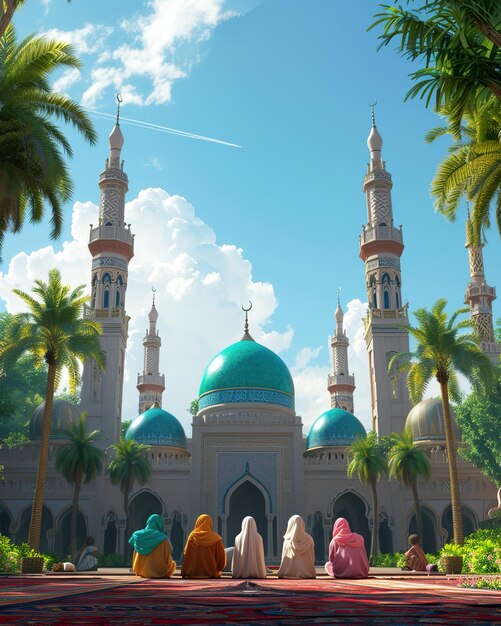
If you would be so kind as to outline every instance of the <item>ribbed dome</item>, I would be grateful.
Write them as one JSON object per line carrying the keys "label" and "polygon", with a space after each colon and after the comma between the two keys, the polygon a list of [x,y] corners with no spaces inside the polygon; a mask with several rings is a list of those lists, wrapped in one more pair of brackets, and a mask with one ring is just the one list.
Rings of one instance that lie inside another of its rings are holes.
{"label": "ribbed dome", "polygon": [[[72,424],[78,420],[80,413],[78,407],[63,399],[55,399],[53,402],[51,428],[50,438],[59,438],[60,433],[68,428]],[[41,439],[44,410],[45,410],[45,402],[43,402],[34,411],[29,423],[29,435],[31,440],[34,441]]]}
{"label": "ribbed dome", "polygon": [[149,409],[140,415],[132,422],[127,431],[125,437],[128,440],[133,439],[138,443],[149,445],[157,445],[181,448],[186,450],[186,438],[184,430],[180,422],[172,415],[158,406],[154,406]]}
{"label": "ribbed dome", "polygon": [[[405,427],[410,429],[412,433],[414,441],[423,443],[427,442],[433,445],[441,444],[445,444],[445,430],[443,417],[442,402],[440,398],[423,400],[412,408],[407,417]],[[452,421],[453,430],[456,442],[460,442],[460,434],[453,409],[449,405]]]}
{"label": "ribbed dome", "polygon": [[370,151],[382,151],[383,140],[380,134],[375,126],[372,126],[370,133],[367,140],[367,145]]}
{"label": "ribbed dome", "polygon": [[311,450],[324,447],[343,446],[351,445],[357,437],[366,436],[366,430],[359,420],[352,414],[345,410],[340,408],[332,408],[319,416],[311,427],[307,439],[307,450]]}
{"label": "ribbed dome", "polygon": [[233,403],[262,403],[280,405],[294,409],[294,384],[290,373],[287,367],[280,357],[264,346],[252,340],[242,340],[227,347],[214,357],[206,367],[201,383],[199,393],[199,410],[218,404]]}

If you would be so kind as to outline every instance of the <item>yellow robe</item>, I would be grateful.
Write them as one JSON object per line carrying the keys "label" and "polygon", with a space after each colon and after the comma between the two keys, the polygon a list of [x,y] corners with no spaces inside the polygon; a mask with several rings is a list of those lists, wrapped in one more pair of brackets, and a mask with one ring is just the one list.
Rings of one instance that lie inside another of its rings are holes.
{"label": "yellow robe", "polygon": [[226,564],[226,556],[222,540],[220,540],[209,546],[195,545],[193,541],[188,540],[185,548],[184,557],[181,573],[182,577],[195,578],[219,578]]}
{"label": "yellow robe", "polygon": [[132,565],[134,571],[137,576],[148,578],[164,578],[172,576],[176,567],[176,563],[172,560],[169,542],[165,540],[158,544],[148,555],[142,555],[134,551]]}

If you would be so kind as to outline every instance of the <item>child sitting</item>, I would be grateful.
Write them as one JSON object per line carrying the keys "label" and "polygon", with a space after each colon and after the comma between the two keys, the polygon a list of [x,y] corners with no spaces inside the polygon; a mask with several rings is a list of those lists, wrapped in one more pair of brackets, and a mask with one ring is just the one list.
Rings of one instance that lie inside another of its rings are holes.
{"label": "child sitting", "polygon": [[430,571],[427,569],[428,563],[425,553],[419,545],[420,537],[416,534],[412,534],[407,538],[411,547],[405,554],[405,558],[406,568],[415,571]]}

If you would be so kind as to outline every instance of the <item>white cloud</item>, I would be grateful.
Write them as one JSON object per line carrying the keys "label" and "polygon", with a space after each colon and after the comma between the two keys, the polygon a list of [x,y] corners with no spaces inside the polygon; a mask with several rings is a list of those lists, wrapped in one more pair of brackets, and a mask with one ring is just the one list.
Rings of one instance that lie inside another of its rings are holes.
{"label": "white cloud", "polygon": [[44,34],[53,39],[64,41],[72,45],[78,55],[87,54],[94,54],[102,51],[107,40],[113,31],[113,28],[97,24],[91,24],[89,23],[81,28],[71,31],[64,31],[57,29],[51,29]]}
{"label": "white cloud", "polygon": [[[209,38],[219,23],[238,15],[223,8],[224,0],[151,0],[147,5],[149,11],[145,14],[138,13],[131,18],[119,21],[119,30],[114,32],[113,47],[106,46],[107,27],[89,24],[73,32],[50,31],[74,43],[79,52],[91,52],[99,54],[96,64],[91,70],[91,81],[84,93],[82,101],[85,106],[94,107],[101,99],[108,88],[121,92],[124,103],[140,105],[159,104],[170,101],[172,86],[175,81],[186,77],[192,66],[200,60],[199,46]],[[147,78],[149,86],[146,93],[140,91],[136,81]]]}
{"label": "white cloud", "polygon": [[67,93],[68,88],[80,80],[81,74],[79,69],[73,68],[68,70],[67,70],[54,82],[53,87],[54,91],[58,92]]}

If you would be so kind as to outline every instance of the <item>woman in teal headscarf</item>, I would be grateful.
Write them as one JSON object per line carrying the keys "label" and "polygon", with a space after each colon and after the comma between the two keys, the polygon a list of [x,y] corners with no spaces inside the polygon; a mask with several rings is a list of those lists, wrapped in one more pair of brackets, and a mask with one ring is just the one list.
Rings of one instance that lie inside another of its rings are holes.
{"label": "woman in teal headscarf", "polygon": [[167,536],[163,531],[163,519],[160,515],[154,514],[149,517],[147,521],[144,529],[134,532],[129,540],[129,544],[134,547],[132,566],[136,575],[146,578],[163,578],[172,576],[176,568],[176,564],[171,557],[171,546]]}

